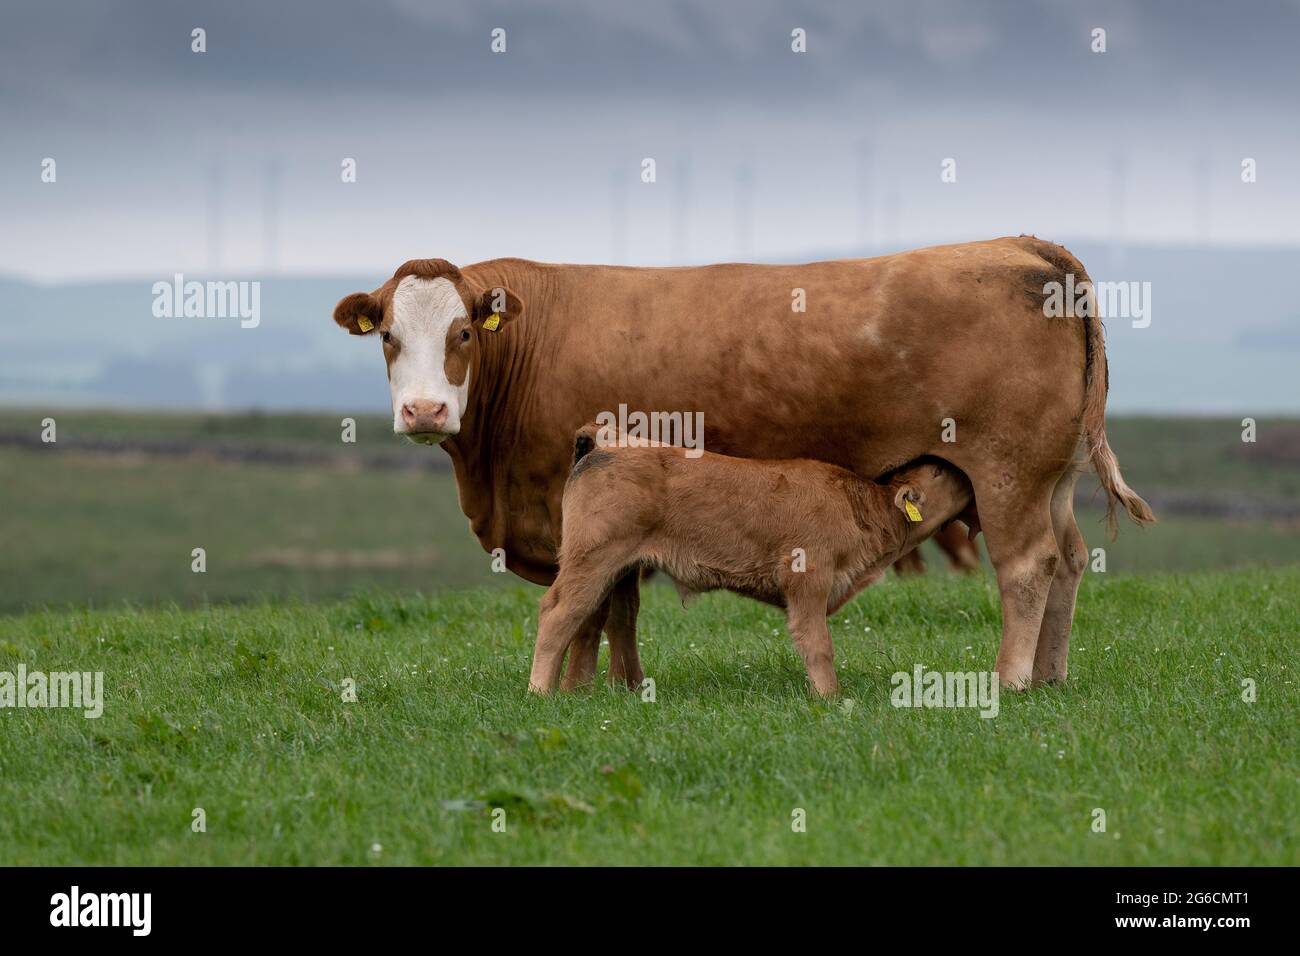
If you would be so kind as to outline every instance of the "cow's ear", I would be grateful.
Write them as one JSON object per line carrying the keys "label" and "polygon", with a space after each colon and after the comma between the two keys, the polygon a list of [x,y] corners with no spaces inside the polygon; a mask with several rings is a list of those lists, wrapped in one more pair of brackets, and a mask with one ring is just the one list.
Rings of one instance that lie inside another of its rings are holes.
{"label": "cow's ear", "polygon": [[334,311],[334,319],[338,325],[355,335],[363,335],[374,331],[382,323],[383,309],[381,301],[371,293],[358,292],[345,297],[337,305]]}
{"label": "cow's ear", "polygon": [[512,290],[503,286],[496,286],[488,289],[479,295],[476,301],[474,313],[474,323],[490,331],[497,331],[518,317],[523,312],[523,302]]}

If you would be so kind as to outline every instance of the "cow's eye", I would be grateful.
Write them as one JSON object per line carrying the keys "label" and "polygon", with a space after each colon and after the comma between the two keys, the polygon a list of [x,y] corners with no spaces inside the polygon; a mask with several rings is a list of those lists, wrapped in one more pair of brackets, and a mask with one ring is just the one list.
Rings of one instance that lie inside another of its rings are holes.
{"label": "cow's eye", "polygon": [[391,337],[390,333],[385,331],[381,335],[382,341],[386,344],[391,342]]}
{"label": "cow's eye", "polygon": [[467,327],[466,329],[462,330],[461,337],[461,342],[466,342],[470,341],[471,337],[471,333]]}

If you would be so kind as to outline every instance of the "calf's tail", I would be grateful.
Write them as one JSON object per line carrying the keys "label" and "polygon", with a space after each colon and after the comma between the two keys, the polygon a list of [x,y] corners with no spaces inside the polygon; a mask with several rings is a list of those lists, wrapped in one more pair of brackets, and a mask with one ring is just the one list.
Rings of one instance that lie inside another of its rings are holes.
{"label": "calf's tail", "polygon": [[599,426],[593,421],[581,427],[575,434],[572,466],[576,466],[584,457],[596,447],[596,438]]}

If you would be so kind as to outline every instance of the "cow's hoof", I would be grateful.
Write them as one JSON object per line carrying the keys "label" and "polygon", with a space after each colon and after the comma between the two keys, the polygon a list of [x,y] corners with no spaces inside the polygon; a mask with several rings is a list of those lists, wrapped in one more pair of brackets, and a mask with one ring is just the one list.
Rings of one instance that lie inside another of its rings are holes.
{"label": "cow's hoof", "polygon": [[1007,676],[999,673],[999,682],[1002,689],[1018,692],[1028,690],[1032,684],[1031,675],[1025,674]]}

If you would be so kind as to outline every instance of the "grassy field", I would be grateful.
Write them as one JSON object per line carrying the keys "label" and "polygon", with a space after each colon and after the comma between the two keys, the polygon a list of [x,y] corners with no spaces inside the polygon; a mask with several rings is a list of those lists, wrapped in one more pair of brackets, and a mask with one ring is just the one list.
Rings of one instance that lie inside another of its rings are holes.
{"label": "grassy field", "polygon": [[[1243,443],[1241,418],[1111,416],[1107,422],[1108,437],[1121,462],[1126,479],[1138,489],[1175,489],[1189,493],[1223,494],[1293,500],[1300,499],[1300,419],[1277,416],[1258,416],[1256,442]],[[176,440],[256,447],[281,447],[325,449],[363,456],[371,450],[407,449],[415,462],[429,450],[413,447],[392,435],[389,415],[356,415],[356,445],[344,446],[340,441],[340,414],[297,414],[252,412],[220,414],[54,409],[0,408],[0,434],[40,435],[41,422],[47,415],[56,419],[60,441],[96,437],[157,441]]]}
{"label": "grassy field", "polygon": [[[490,559],[470,535],[443,452],[394,439],[387,418],[358,417],[355,445],[340,442],[339,416],[55,412],[59,442],[49,446],[37,442],[43,412],[0,410],[0,436],[25,436],[34,445],[0,444],[0,486],[11,490],[0,520],[0,614],[39,608],[246,601],[339,599],[368,588],[428,592],[511,583],[509,576],[491,573]],[[1115,419],[1109,428],[1129,480],[1143,494],[1220,504],[1257,503],[1265,512],[1232,517],[1161,510],[1159,526],[1144,533],[1127,526],[1116,543],[1106,542],[1098,510],[1081,510],[1081,524],[1090,547],[1105,547],[1108,574],[1280,565],[1300,561],[1300,527],[1278,505],[1300,511],[1300,465],[1289,457],[1300,448],[1300,426],[1293,421],[1261,419],[1259,444],[1242,445],[1239,420]],[[193,573],[191,552],[204,547],[208,571]],[[932,568],[944,567],[936,549],[926,545]],[[261,460],[273,451],[283,460]]]}
{"label": "grassy field", "polygon": [[[450,473],[401,470],[368,473],[362,468],[275,465],[66,452],[59,454],[0,448],[0,486],[23,489],[21,506],[10,506],[0,521],[0,612],[48,606],[222,602],[295,597],[306,601],[339,597],[370,588],[429,591],[513,583],[512,576],[491,573],[491,559],[469,532]],[[1278,524],[1170,517],[1148,532],[1126,526],[1116,542],[1107,542],[1099,513],[1081,513],[1081,524],[1090,546],[1105,547],[1108,574],[1284,563],[1300,559],[1297,531]],[[205,548],[207,571],[194,573],[191,554],[194,547]],[[943,558],[927,544],[931,568],[943,569]]]}
{"label": "grassy field", "polygon": [[[194,459],[0,449],[0,485],[23,488],[22,506],[9,505],[0,525],[5,546],[0,555],[0,610],[75,604],[96,606],[120,601],[197,603],[293,596],[308,600],[340,595],[369,587],[428,589],[491,583],[490,559],[469,532],[451,473],[394,470],[372,473],[361,467],[290,466]],[[206,572],[194,573],[191,554],[197,546],[206,551]]]}
{"label": "grassy field", "polygon": [[130,411],[81,409],[42,409],[0,408],[0,432],[40,434],[41,422],[46,416],[55,418],[59,440],[92,437],[157,440],[184,439],[200,442],[226,442],[250,445],[279,445],[287,443],[299,447],[327,447],[346,452],[340,440],[342,417],[352,417],[357,425],[357,446],[363,448],[378,445],[412,447],[392,434],[391,416],[302,413],[264,413],[256,411],[225,414],[179,413],[151,410]]}
{"label": "grassy field", "polygon": [[[778,612],[725,595],[709,595],[683,613],[669,587],[647,587],[640,638],[657,700],[606,687],[541,701],[524,693],[541,590],[490,570],[490,559],[470,535],[441,452],[396,441],[383,417],[358,418],[356,444],[340,443],[339,416],[188,415],[58,412],[59,443],[35,442],[43,412],[0,410],[0,481],[9,491],[0,526],[0,671],[103,671],[107,702],[98,720],[65,710],[0,710],[0,863],[961,863],[1206,864],[1298,862],[1295,652],[1300,588],[1296,421],[1261,420],[1259,444],[1242,445],[1238,420],[1114,420],[1109,431],[1131,483],[1154,500],[1175,502],[1155,528],[1105,541],[1097,510],[1080,514],[1089,546],[1106,548],[1106,571],[1084,579],[1068,687],[1003,696],[995,719],[970,710],[903,710],[888,703],[894,671],[991,669],[1000,627],[992,576],[891,579],[862,595],[832,621],[845,701],[813,702]],[[505,808],[506,832],[493,832],[489,808]],[[207,572],[192,572],[193,548],[205,548]],[[194,808],[204,808],[207,832],[191,831]],[[1095,808],[1106,810],[1107,832],[1092,832]],[[806,811],[806,833],[791,831],[794,810]],[[1242,680],[1255,681],[1259,700],[1242,700]],[[358,699],[341,699],[350,677]]]}
{"label": "grassy field", "polygon": [[[1214,574],[1087,577],[1083,585],[1068,687],[1002,695],[998,716],[984,720],[973,710],[905,710],[889,705],[890,674],[913,669],[984,670],[992,666],[998,631],[996,597],[988,578],[893,580],[860,596],[832,621],[845,702],[813,702],[778,612],[725,595],[709,595],[682,612],[668,587],[648,588],[640,635],[647,674],[656,679],[656,701],[607,687],[542,700],[525,694],[538,590],[510,587],[425,597],[376,593],[331,604],[36,613],[0,619],[0,668],[103,670],[107,703],[99,720],[62,710],[0,710],[0,864],[599,863],[822,864],[1295,864],[1300,862],[1300,766],[1296,745],[1296,605],[1300,567]],[[492,831],[490,806],[505,808],[505,833]],[[806,833],[791,832],[795,808],[806,811]],[[1242,701],[1243,679],[1257,684],[1258,701]],[[202,807],[207,830],[191,832],[192,811]],[[346,678],[356,681],[357,702],[341,700]],[[1096,807],[1106,811],[1106,832],[1091,830]]]}
{"label": "grassy field", "polygon": [[1119,457],[1127,481],[1135,488],[1168,490],[1283,501],[1300,499],[1300,420],[1277,417],[1257,417],[1255,442],[1242,442],[1242,416],[1231,418],[1110,417],[1107,422],[1108,439]]}

